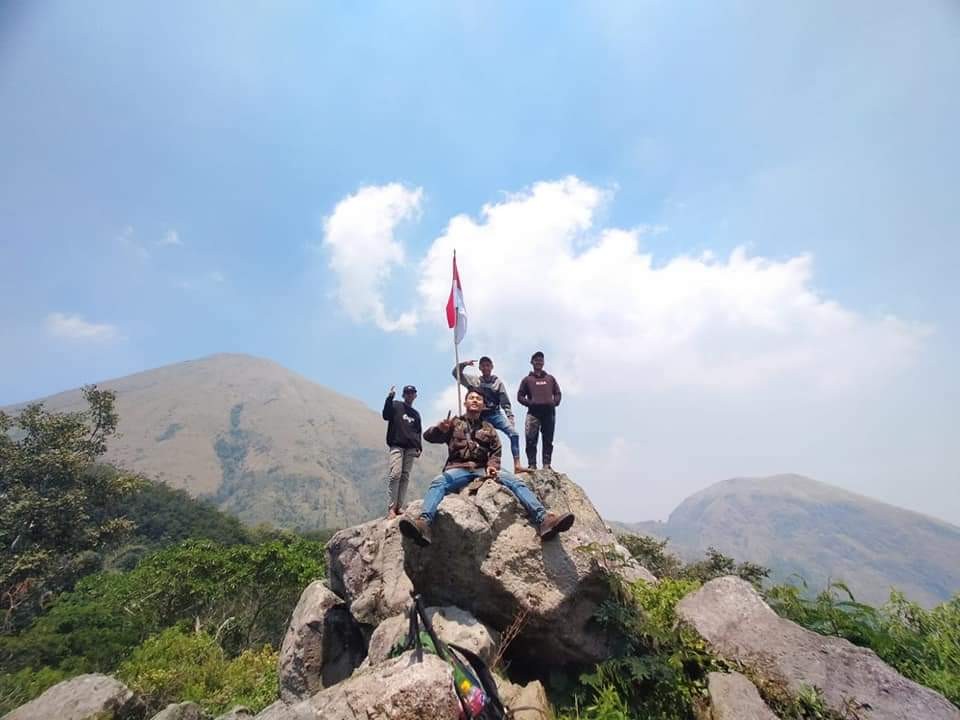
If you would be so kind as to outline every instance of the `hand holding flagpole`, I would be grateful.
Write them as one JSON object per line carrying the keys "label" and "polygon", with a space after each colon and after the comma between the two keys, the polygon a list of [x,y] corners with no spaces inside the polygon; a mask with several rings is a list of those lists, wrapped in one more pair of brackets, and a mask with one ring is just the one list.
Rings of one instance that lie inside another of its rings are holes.
{"label": "hand holding flagpole", "polygon": [[453,258],[453,276],[451,290],[446,309],[446,314],[449,328],[453,329],[454,333],[455,361],[457,370],[456,377],[458,396],[458,415],[462,415],[462,397],[459,354],[459,344],[465,335],[467,328],[467,317],[462,288],[458,272],[456,260],[456,252],[454,249]]}

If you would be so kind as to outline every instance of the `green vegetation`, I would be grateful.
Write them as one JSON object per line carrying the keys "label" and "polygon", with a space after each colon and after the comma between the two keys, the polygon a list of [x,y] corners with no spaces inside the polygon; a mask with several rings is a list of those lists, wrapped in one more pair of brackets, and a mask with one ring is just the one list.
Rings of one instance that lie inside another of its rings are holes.
{"label": "green vegetation", "polygon": [[[711,654],[697,635],[677,622],[675,608],[680,599],[714,577],[734,574],[759,587],[769,571],[754,563],[739,563],[711,548],[704,559],[687,565],[665,550],[666,542],[649,537],[623,536],[618,539],[641,562],[662,579],[656,586],[640,582],[627,586],[611,574],[611,599],[602,605],[596,619],[619,640],[615,657],[582,674],[572,696],[559,714],[559,720],[691,720],[706,701],[706,677],[708,672],[733,669]],[[834,583],[813,599],[802,585],[776,585],[764,591],[767,600],[778,613],[818,633],[842,637],[874,651],[905,676],[934,689],[960,706],[960,595],[929,611],[894,592],[885,606],[878,609],[856,601],[843,583]],[[795,697],[770,683],[757,685],[776,715],[787,720],[850,720],[826,709],[817,688],[808,688]],[[602,562],[610,562],[610,556],[599,552]],[[598,547],[587,550],[598,554]]]}
{"label": "green vegetation", "polygon": [[97,463],[116,424],[112,393],[87,388],[88,413],[48,413],[38,406],[29,407],[14,419],[0,413],[0,482],[5,503],[0,508],[0,540],[14,551],[0,558],[5,624],[0,636],[0,716],[61,680],[84,672],[113,672],[142,692],[152,708],[176,700],[193,700],[216,714],[237,703],[258,709],[273,700],[276,690],[276,654],[288,617],[304,586],[325,574],[323,546],[331,532],[318,530],[306,537],[264,526],[250,530],[208,504],[191,499],[187,494]]}

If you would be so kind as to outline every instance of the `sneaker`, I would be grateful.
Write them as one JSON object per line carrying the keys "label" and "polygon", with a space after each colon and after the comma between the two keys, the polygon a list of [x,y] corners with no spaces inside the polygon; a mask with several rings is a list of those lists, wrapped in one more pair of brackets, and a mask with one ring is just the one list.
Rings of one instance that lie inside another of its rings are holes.
{"label": "sneaker", "polygon": [[538,527],[538,533],[541,540],[546,541],[553,539],[559,533],[569,530],[574,523],[575,517],[572,513],[565,513],[561,515],[557,515],[551,512],[548,512]]}
{"label": "sneaker", "polygon": [[399,523],[399,528],[401,533],[412,540],[418,545],[422,547],[428,546],[431,542],[431,531],[429,523],[422,516],[411,520],[408,516],[404,516]]}
{"label": "sneaker", "polygon": [[545,470],[551,470],[552,472],[552,468],[551,464],[547,463],[543,466],[544,471]]}

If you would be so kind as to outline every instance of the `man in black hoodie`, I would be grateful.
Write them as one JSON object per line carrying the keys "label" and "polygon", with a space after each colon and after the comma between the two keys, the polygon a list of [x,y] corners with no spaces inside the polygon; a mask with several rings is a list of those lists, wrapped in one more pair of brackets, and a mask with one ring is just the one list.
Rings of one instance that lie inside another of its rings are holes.
{"label": "man in black hoodie", "polygon": [[391,519],[401,514],[410,474],[415,458],[419,457],[422,451],[421,429],[421,416],[412,406],[417,394],[416,387],[407,384],[402,391],[403,401],[395,401],[395,387],[391,387],[384,403],[382,418],[388,422],[386,437],[386,442],[389,447],[389,474],[388,478],[389,498],[389,506],[387,518]]}
{"label": "man in black hoodie", "polygon": [[543,370],[544,362],[544,354],[540,351],[536,351],[531,358],[532,371],[520,382],[517,401],[528,409],[525,425],[526,451],[529,469],[536,469],[538,435],[543,434],[543,469],[551,469],[554,433],[556,420],[556,408],[561,402],[561,393],[559,385],[554,377]]}

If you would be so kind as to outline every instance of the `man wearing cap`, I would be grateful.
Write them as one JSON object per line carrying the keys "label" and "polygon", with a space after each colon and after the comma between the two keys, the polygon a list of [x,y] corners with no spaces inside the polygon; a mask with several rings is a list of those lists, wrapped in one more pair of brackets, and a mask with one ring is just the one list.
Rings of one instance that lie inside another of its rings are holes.
{"label": "man wearing cap", "polygon": [[403,401],[395,401],[395,387],[391,386],[385,401],[381,417],[387,422],[386,442],[389,447],[389,472],[388,479],[389,499],[388,520],[397,517],[402,511],[410,474],[415,458],[419,457],[422,451],[421,430],[421,418],[417,410],[412,407],[417,394],[416,388],[412,385],[405,385],[402,391]]}
{"label": "man wearing cap", "polygon": [[543,469],[551,469],[554,433],[556,421],[556,407],[560,405],[561,397],[560,388],[555,378],[543,370],[544,362],[544,352],[538,351],[531,356],[532,371],[521,381],[518,391],[517,401],[528,408],[525,424],[525,447],[529,468],[533,469],[537,467],[537,453],[538,435],[543,435]]}
{"label": "man wearing cap", "polygon": [[476,479],[497,481],[509,490],[523,507],[542,541],[548,541],[571,527],[575,519],[572,513],[557,514],[547,511],[532,490],[513,474],[500,468],[501,442],[493,426],[481,416],[484,405],[484,396],[480,390],[473,388],[468,391],[464,400],[465,414],[459,417],[446,419],[427,429],[423,436],[428,442],[448,445],[448,457],[443,472],[433,480],[424,497],[421,513],[416,517],[405,515],[398,524],[401,533],[423,547],[431,543],[431,527],[441,502],[446,494],[458,492]]}

